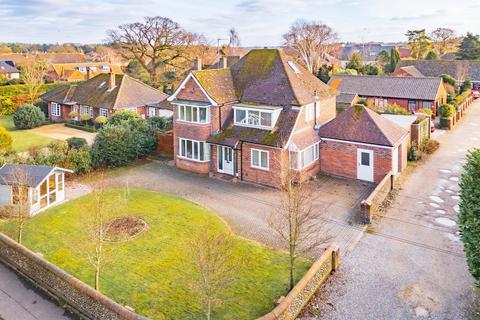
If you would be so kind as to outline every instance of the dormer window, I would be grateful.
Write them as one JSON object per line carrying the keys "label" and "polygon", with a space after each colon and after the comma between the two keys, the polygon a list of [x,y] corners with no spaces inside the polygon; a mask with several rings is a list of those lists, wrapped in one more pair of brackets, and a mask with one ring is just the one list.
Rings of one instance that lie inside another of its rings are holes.
{"label": "dormer window", "polygon": [[86,73],[87,72],[87,68],[84,66],[80,66],[76,68],[79,69],[77,70],[83,73]]}
{"label": "dormer window", "polygon": [[102,71],[109,71],[110,69],[111,68],[107,65],[102,65],[101,67]]}
{"label": "dormer window", "polygon": [[255,108],[243,107],[234,107],[234,121],[235,125],[254,127],[264,129],[272,129],[276,122],[281,111],[281,108],[269,109],[264,110]]}

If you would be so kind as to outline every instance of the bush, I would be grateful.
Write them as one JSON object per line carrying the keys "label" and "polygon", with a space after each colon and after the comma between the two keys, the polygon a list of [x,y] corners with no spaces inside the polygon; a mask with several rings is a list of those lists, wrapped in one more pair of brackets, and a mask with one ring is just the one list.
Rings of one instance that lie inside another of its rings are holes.
{"label": "bush", "polygon": [[456,81],[453,77],[448,74],[442,74],[441,76],[443,80],[443,82],[452,85],[450,86],[454,86],[456,85]]}
{"label": "bush", "polygon": [[427,154],[431,154],[435,152],[439,147],[440,145],[438,141],[431,139],[425,140],[422,146],[422,150]]}
{"label": "bush", "polygon": [[80,117],[80,120],[84,122],[86,126],[89,120],[91,120],[91,115],[87,113],[84,114],[83,113]]}
{"label": "bush", "polygon": [[472,82],[468,79],[466,79],[460,86],[460,94],[464,93],[465,91],[473,89],[472,88]]}
{"label": "bush", "polygon": [[453,116],[456,111],[454,106],[450,104],[442,104],[439,109],[439,111],[442,117],[447,118],[449,118]]}
{"label": "bush", "polygon": [[71,169],[77,174],[82,174],[90,172],[92,169],[92,163],[90,151],[88,145],[85,145],[79,148],[73,148],[68,151],[67,157],[71,165]]}
{"label": "bush", "polygon": [[48,103],[43,101],[40,101],[33,104],[38,107],[39,107],[46,117],[48,116]]}
{"label": "bush", "polygon": [[460,183],[460,201],[459,226],[461,239],[464,244],[464,250],[466,254],[468,267],[476,282],[477,287],[480,287],[480,149],[475,149],[468,154],[467,158],[467,162],[464,168]]}
{"label": "bush", "polygon": [[5,152],[11,151],[13,147],[13,140],[10,133],[5,128],[1,127],[0,128],[0,154],[4,153]]}
{"label": "bush", "polygon": [[415,145],[413,144],[412,144],[409,149],[408,156],[408,160],[411,161],[415,161],[419,160],[419,152]]}
{"label": "bush", "polygon": [[419,110],[419,111],[431,117],[433,114],[432,110],[428,108],[422,108],[420,109]]}
{"label": "bush", "polygon": [[151,132],[165,131],[167,127],[168,122],[169,122],[166,118],[158,116],[155,116],[148,119],[148,121],[149,130],[153,131]]}
{"label": "bush", "polygon": [[84,138],[76,137],[70,137],[72,138],[68,138],[66,141],[68,145],[69,149],[80,149],[86,145],[88,145],[87,142],[88,141]]}
{"label": "bush", "polygon": [[358,105],[362,105],[366,107],[368,107],[370,105],[367,98],[359,98],[357,102],[355,103]]}
{"label": "bush", "polygon": [[120,112],[116,112],[107,119],[107,123],[110,125],[123,125],[136,127],[140,129],[146,129],[147,125],[147,124],[146,120],[136,113],[131,111],[118,111]]}
{"label": "bush", "polygon": [[78,117],[78,112],[74,111],[70,111],[68,115],[70,119],[74,119],[74,118]]}
{"label": "bush", "polygon": [[96,123],[102,125],[106,123],[107,122],[107,118],[104,116],[98,116],[95,120]]}
{"label": "bush", "polygon": [[400,106],[394,104],[389,106],[384,110],[385,115],[386,114],[403,115],[411,115],[411,112],[410,112],[406,109]]}
{"label": "bush", "polygon": [[94,168],[109,167],[115,167],[126,166],[131,161],[135,159],[137,155],[137,147],[135,138],[132,130],[128,127],[124,126],[106,125],[98,132],[91,150],[92,164]]}
{"label": "bush", "polygon": [[27,104],[22,106],[18,108],[13,117],[13,121],[16,128],[21,129],[29,129],[37,127],[42,125],[45,120],[45,116],[43,112],[37,107],[31,104]]}
{"label": "bush", "polygon": [[5,97],[0,97],[0,116],[13,114],[15,112],[16,108],[15,104],[14,103],[11,98]]}

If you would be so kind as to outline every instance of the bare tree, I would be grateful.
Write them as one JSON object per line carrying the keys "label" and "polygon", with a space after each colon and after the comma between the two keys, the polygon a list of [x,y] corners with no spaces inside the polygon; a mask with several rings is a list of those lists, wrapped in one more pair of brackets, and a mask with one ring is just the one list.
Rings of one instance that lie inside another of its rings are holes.
{"label": "bare tree", "polygon": [[229,31],[229,47],[233,48],[241,46],[240,45],[240,40],[239,35],[235,28],[231,28]]}
{"label": "bare tree", "polygon": [[331,53],[334,47],[333,44],[337,39],[337,34],[332,28],[327,25],[320,22],[307,22],[302,20],[298,20],[293,24],[288,32],[283,35],[285,46],[293,48],[300,57],[308,70],[315,74],[321,66],[323,61],[327,59],[327,55]]}
{"label": "bare tree", "polygon": [[290,261],[290,291],[295,286],[295,264],[299,255],[306,254],[310,252],[321,244],[326,242],[329,237],[321,221],[318,213],[313,210],[312,200],[314,200],[312,192],[309,186],[297,182],[297,176],[294,170],[288,170],[285,176],[281,192],[281,198],[280,205],[267,217],[267,221],[270,227],[275,231],[279,238],[283,247],[288,250]]}
{"label": "bare tree", "polygon": [[37,100],[40,87],[44,84],[44,78],[46,75],[49,67],[49,63],[45,60],[41,59],[36,59],[33,61],[28,63],[22,67],[21,72],[21,78],[25,84],[27,88],[30,103],[33,103]]}
{"label": "bare tree", "polygon": [[31,217],[30,212],[31,207],[30,204],[29,188],[32,178],[21,166],[14,166],[11,173],[12,185],[12,205],[7,205],[0,208],[1,215],[14,221],[16,225],[17,241],[20,245],[22,243],[23,237],[24,226],[27,220]]}
{"label": "bare tree", "polygon": [[430,33],[430,37],[432,41],[432,44],[434,48],[436,53],[440,56],[446,53],[456,51],[458,47],[461,39],[457,36],[455,31],[449,28],[441,28],[441,27],[434,30]]}
{"label": "bare tree", "polygon": [[209,230],[207,226],[207,231],[203,232],[192,239],[189,243],[189,257],[191,257],[193,265],[193,272],[190,279],[189,284],[193,290],[203,306],[207,320],[211,319],[213,309],[222,305],[228,298],[225,291],[237,277],[240,268],[244,262],[234,253],[234,244],[232,236],[226,233],[216,233]]}
{"label": "bare tree", "polygon": [[146,17],[144,22],[139,22],[120,25],[117,30],[112,30],[108,31],[109,39],[120,51],[124,58],[138,60],[143,67],[149,74],[153,83],[158,83],[158,72],[160,67],[165,66],[172,66],[174,67],[186,57],[186,51],[200,39],[199,35],[186,31],[177,23],[168,18],[157,16],[155,17]]}

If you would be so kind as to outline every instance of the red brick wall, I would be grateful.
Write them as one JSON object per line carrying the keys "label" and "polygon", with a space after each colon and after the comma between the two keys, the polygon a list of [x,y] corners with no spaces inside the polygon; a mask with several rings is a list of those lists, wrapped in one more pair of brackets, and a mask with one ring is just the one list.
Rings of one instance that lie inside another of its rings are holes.
{"label": "red brick wall", "polygon": [[[264,146],[262,146],[245,143],[244,142],[242,150],[243,172],[243,180],[246,181],[269,186],[280,188],[283,183],[283,176],[282,171],[284,174],[288,164],[288,152],[287,150]],[[269,152],[269,171],[251,167],[251,149],[265,150]],[[241,172],[240,175],[242,177]]]}
{"label": "red brick wall", "polygon": [[323,141],[320,146],[320,157],[321,171],[325,173],[355,179],[357,178],[357,149],[360,148],[374,151],[374,181],[378,183],[382,180],[385,175],[392,169],[392,153],[391,149],[381,148],[363,145],[358,145],[345,142]]}
{"label": "red brick wall", "polygon": [[69,116],[68,115],[71,111],[71,106],[63,105],[61,105],[61,115],[59,116],[53,116],[51,110],[51,102],[49,102],[48,105],[48,114],[51,121],[56,122],[60,122],[69,120]]}
{"label": "red brick wall", "polygon": [[192,78],[187,81],[187,82],[182,90],[178,93],[177,98],[177,99],[184,100],[202,101],[209,102],[208,98],[205,95],[197,84],[193,78]]}
{"label": "red brick wall", "polygon": [[210,163],[208,162],[199,162],[193,161],[186,159],[180,158],[176,156],[175,164],[178,169],[184,170],[196,173],[203,174],[207,174],[209,173],[209,169]]}
{"label": "red brick wall", "polygon": [[404,70],[403,69],[399,69],[393,73],[392,72],[392,76],[403,77],[412,77],[412,75]]}
{"label": "red brick wall", "polygon": [[[315,114],[315,105],[314,108],[314,117],[315,115],[317,120],[316,123],[321,124],[329,121],[334,118],[335,118],[336,114],[336,98],[334,95],[333,97],[325,98],[319,101],[320,105],[320,114]],[[298,120],[295,130],[296,132],[306,127],[313,127],[315,124],[315,120],[306,121],[306,113],[307,105],[301,107],[301,109]]]}

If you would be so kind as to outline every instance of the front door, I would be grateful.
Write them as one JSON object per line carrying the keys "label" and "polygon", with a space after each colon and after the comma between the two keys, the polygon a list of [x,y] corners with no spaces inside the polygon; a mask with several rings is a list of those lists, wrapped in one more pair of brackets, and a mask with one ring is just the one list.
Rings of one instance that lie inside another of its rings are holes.
{"label": "front door", "polygon": [[217,147],[218,165],[218,172],[224,173],[227,174],[234,175],[234,151],[232,148],[224,146],[219,146]]}
{"label": "front door", "polygon": [[362,180],[373,182],[374,180],[373,152],[372,150],[362,149],[357,149],[357,179]]}

